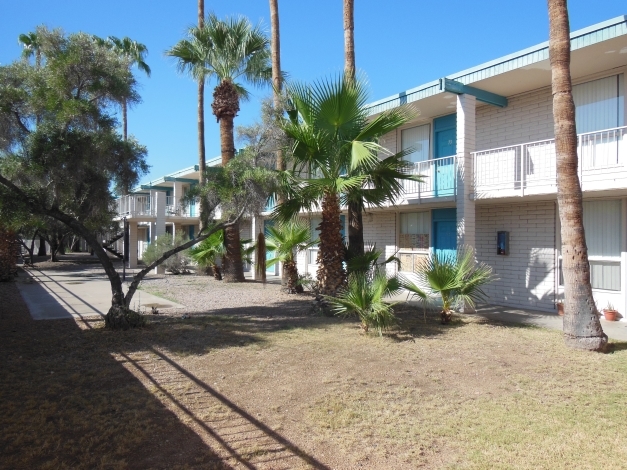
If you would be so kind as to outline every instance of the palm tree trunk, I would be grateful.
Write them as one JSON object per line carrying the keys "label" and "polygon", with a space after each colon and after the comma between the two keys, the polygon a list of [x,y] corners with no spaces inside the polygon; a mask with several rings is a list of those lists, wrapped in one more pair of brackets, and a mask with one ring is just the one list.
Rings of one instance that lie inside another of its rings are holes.
{"label": "palm tree trunk", "polygon": [[[272,79],[274,91],[273,98],[273,104],[275,111],[280,109],[281,105],[281,91],[282,87],[280,57],[280,30],[279,21],[278,0],[269,0],[271,20],[271,46],[272,68]],[[276,153],[276,166],[277,170],[285,170],[285,166],[283,150],[279,148]],[[284,197],[280,194],[278,203],[283,203]]]}
{"label": "palm tree trunk", "polygon": [[235,153],[234,136],[234,131],[233,116],[227,115],[220,118],[220,134],[221,148],[222,164],[223,166],[234,157]]}
{"label": "palm tree trunk", "polygon": [[228,227],[224,231],[226,253],[223,259],[223,277],[225,282],[245,282],[243,267],[240,238],[240,227],[238,223]]}
{"label": "palm tree trunk", "polygon": [[344,0],[343,5],[344,38],[345,66],[345,78],[351,82],[355,81],[355,60],[354,37],[354,0]]}
{"label": "palm tree trunk", "polygon": [[590,269],[584,232],[582,194],[577,172],[578,164],[575,113],[570,72],[570,52],[569,21],[566,0],[548,0],[550,35],[549,50],[552,75],[553,109],[557,165],[558,203],[561,229],[565,304],[564,308],[564,336],[566,344],[572,348],[599,351],[604,349],[607,343],[607,337],[602,330],[593,297],[590,279]]}
{"label": "palm tree trunk", "polygon": [[39,248],[38,247],[38,252],[37,256],[46,256],[46,241],[44,237],[42,236],[39,237],[40,241]]}
{"label": "palm tree trunk", "polygon": [[362,205],[356,202],[348,202],[348,250],[351,256],[359,256],[363,255],[365,250],[364,243],[364,233],[362,213]]}
{"label": "palm tree trunk", "polygon": [[345,283],[346,275],[343,264],[344,258],[344,248],[342,243],[339,198],[336,193],[326,192],[323,197],[322,206],[322,221],[320,225],[320,241],[317,262],[318,264],[317,277],[321,287],[321,293],[325,295],[335,295],[340,287]]}
{"label": "palm tree trunk", "polygon": [[125,99],[124,98],[122,106],[123,116],[123,137],[124,141],[127,141],[127,100]]}
{"label": "palm tree trunk", "polygon": [[[197,112],[198,128],[198,142],[199,176],[199,183],[201,186],[205,184],[205,172],[206,168],[205,147],[205,134],[204,111],[204,93],[205,83],[204,78],[198,81],[198,108]],[[206,219],[207,215],[207,205],[205,200],[201,197],[199,211],[199,230],[202,230],[208,222]],[[198,0],[198,24],[199,28],[204,28],[204,0]]]}

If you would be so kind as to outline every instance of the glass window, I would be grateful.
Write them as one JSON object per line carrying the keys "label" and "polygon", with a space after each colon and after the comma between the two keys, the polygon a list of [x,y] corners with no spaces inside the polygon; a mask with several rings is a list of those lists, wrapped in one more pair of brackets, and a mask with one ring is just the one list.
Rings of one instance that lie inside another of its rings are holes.
{"label": "glass window", "polygon": [[420,126],[407,129],[401,131],[402,150],[412,149],[411,153],[405,156],[405,160],[410,161],[415,163],[427,160],[429,159],[429,138],[430,132],[429,125]]}
{"label": "glass window", "polygon": [[410,213],[401,214],[400,223],[401,221],[399,247],[400,249],[417,250],[429,250],[430,216],[428,211],[424,212]]}
{"label": "glass window", "polygon": [[[607,201],[587,201],[583,202],[584,215],[583,220],[590,265],[591,282],[592,288],[617,291],[621,291],[621,200],[609,200]],[[560,258],[559,273],[559,284],[563,285],[562,263]]]}
{"label": "glass window", "polygon": [[580,84],[573,87],[573,97],[576,108],[576,128],[578,134],[591,132],[618,127],[623,125],[623,121],[621,84],[622,74],[609,77]]}

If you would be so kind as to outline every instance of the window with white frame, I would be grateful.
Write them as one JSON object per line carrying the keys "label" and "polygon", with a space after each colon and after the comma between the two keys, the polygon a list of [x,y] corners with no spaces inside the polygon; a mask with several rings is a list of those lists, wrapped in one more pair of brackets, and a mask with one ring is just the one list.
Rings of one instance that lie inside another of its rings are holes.
{"label": "window with white frame", "polygon": [[[594,289],[621,291],[621,242],[622,238],[621,229],[621,200],[607,200],[605,201],[587,201],[583,202],[584,214],[584,226],[590,266],[591,284]],[[563,285],[563,277],[561,257],[560,262],[559,285]]]}
{"label": "window with white frame", "polygon": [[430,212],[424,210],[423,212],[407,213],[400,214],[399,254],[400,264],[400,271],[407,272],[414,272],[419,263],[427,256],[430,244]]}
{"label": "window with white frame", "polygon": [[430,127],[429,124],[401,130],[401,142],[402,150],[412,149],[412,152],[405,156],[405,160],[415,163],[425,161],[429,159],[429,145]]}
{"label": "window with white frame", "polygon": [[572,90],[576,111],[576,128],[578,134],[587,133],[624,126],[624,106],[623,85],[624,75],[620,74],[584,83],[574,86]]}

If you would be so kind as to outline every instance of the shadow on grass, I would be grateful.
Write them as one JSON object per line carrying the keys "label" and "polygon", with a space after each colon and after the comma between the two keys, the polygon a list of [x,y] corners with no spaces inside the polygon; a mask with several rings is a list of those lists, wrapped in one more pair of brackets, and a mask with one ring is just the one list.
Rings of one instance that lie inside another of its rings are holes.
{"label": "shadow on grass", "polygon": [[148,390],[104,348],[87,336],[71,320],[33,321],[14,284],[0,283],[0,354],[4,359],[0,370],[0,445],[3,468],[105,468],[181,468],[190,465],[196,468],[232,468],[223,463],[218,454]]}

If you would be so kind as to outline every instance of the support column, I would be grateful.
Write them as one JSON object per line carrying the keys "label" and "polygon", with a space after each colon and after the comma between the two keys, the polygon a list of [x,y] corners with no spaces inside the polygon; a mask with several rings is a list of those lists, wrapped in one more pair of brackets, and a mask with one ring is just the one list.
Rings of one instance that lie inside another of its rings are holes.
{"label": "support column", "polygon": [[475,119],[476,98],[468,94],[457,95],[457,182],[457,248],[464,246],[475,248],[475,216],[474,185],[473,164],[471,152],[475,151],[475,134],[476,130]]}
{"label": "support column", "polygon": [[[252,243],[256,244],[259,231],[259,225],[261,222],[261,227],[263,224],[261,217],[253,216],[251,219],[251,233]],[[256,273],[257,269],[256,262],[257,256],[257,252],[258,248],[256,246],[255,251],[253,257],[253,262],[251,270],[251,275],[253,280],[257,280],[257,275]]]}
{"label": "support column", "polygon": [[176,216],[177,215],[181,215],[183,214],[179,211],[180,205],[180,199],[184,196],[183,187],[183,183],[176,181],[175,181],[173,185],[173,202]]}
{"label": "support column", "polygon": [[[152,243],[155,243],[157,239],[166,234],[165,225],[166,195],[165,192],[159,191],[155,191],[153,201],[155,205],[155,213],[156,217],[155,222],[151,225],[155,228],[151,232]],[[161,274],[165,273],[165,269],[162,265],[155,268],[154,273],[157,274]]]}
{"label": "support column", "polygon": [[133,269],[138,267],[138,226],[137,222],[133,221],[128,221],[129,237],[129,256],[128,267]]}

